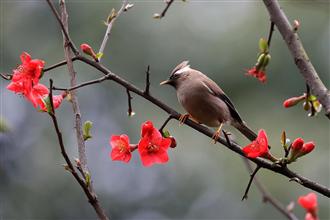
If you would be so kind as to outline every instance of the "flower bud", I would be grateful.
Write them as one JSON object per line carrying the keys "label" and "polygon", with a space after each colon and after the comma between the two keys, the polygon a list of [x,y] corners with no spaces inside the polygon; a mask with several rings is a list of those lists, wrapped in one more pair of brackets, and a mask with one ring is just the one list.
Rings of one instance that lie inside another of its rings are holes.
{"label": "flower bud", "polygon": [[168,137],[171,139],[171,143],[170,147],[173,148],[175,148],[177,145],[175,138],[172,136]]}
{"label": "flower bud", "polygon": [[306,100],[303,104],[303,107],[305,111],[308,111],[311,107],[311,105],[308,100],[306,103]]}
{"label": "flower bud", "polygon": [[302,138],[299,138],[295,139],[291,145],[290,153],[291,153],[289,158],[289,162],[293,162],[294,161],[298,158],[301,153],[301,149],[302,149],[304,144],[304,140]]}
{"label": "flower bud", "polygon": [[306,98],[306,97],[305,93],[304,95],[297,97],[292,97],[284,101],[283,104],[284,107],[287,108],[294,106]]}
{"label": "flower bud", "polygon": [[315,143],[312,141],[310,142],[308,142],[304,144],[301,150],[302,154],[299,156],[302,156],[311,152],[315,147]]}
{"label": "flower bud", "polygon": [[94,60],[98,60],[97,57],[97,56],[93,50],[91,46],[85,43],[83,44],[81,44],[80,47],[83,52],[88,55],[92,57],[93,57]]}
{"label": "flower bud", "polygon": [[299,29],[300,25],[300,22],[298,20],[294,20],[293,23],[293,29],[295,32]]}

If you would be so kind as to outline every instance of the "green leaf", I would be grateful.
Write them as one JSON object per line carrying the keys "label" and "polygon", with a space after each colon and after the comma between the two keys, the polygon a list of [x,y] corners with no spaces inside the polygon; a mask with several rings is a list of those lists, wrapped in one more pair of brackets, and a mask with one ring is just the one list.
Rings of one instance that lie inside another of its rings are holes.
{"label": "green leaf", "polygon": [[90,121],[86,121],[85,123],[84,121],[83,130],[83,135],[84,141],[85,141],[92,138],[91,131],[93,123]]}
{"label": "green leaf", "polygon": [[267,41],[263,38],[262,37],[259,41],[259,47],[260,51],[264,53],[267,52],[268,52],[268,45]]}

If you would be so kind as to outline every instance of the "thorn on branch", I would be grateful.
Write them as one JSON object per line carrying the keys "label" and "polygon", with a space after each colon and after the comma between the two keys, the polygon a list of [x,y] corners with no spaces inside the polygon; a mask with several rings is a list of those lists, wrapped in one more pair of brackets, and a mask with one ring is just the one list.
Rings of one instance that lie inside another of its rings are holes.
{"label": "thorn on branch", "polygon": [[248,198],[248,193],[253,180],[255,176],[261,167],[258,165],[257,166],[253,172],[250,176],[250,179],[247,186],[244,194],[242,198],[242,201]]}
{"label": "thorn on branch", "polygon": [[136,112],[133,112],[132,108],[132,104],[131,103],[132,97],[129,90],[130,89],[126,89],[128,100],[128,116],[130,116],[130,117],[136,114],[134,113]]}
{"label": "thorn on branch", "polygon": [[146,84],[144,93],[148,95],[150,94],[150,65],[148,65],[146,72]]}

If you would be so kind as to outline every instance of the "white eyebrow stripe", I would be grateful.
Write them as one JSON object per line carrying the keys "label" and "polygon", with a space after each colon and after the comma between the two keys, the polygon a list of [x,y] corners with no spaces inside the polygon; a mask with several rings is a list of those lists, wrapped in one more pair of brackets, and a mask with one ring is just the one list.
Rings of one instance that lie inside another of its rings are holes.
{"label": "white eyebrow stripe", "polygon": [[181,74],[182,73],[190,70],[190,65],[185,66],[184,68],[180,69],[179,70],[174,73],[176,74]]}

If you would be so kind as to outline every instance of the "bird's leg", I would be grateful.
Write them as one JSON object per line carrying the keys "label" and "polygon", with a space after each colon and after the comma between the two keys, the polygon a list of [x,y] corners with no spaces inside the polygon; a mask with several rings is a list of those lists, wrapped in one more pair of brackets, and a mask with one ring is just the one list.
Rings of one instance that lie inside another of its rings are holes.
{"label": "bird's leg", "polygon": [[186,113],[187,114],[181,114],[179,118],[179,124],[182,125],[183,125],[186,120],[190,117],[191,117],[190,114]]}
{"label": "bird's leg", "polygon": [[218,139],[220,138],[218,137],[220,137],[223,124],[222,122],[219,127],[212,137],[213,141],[214,139],[214,144],[216,144]]}

